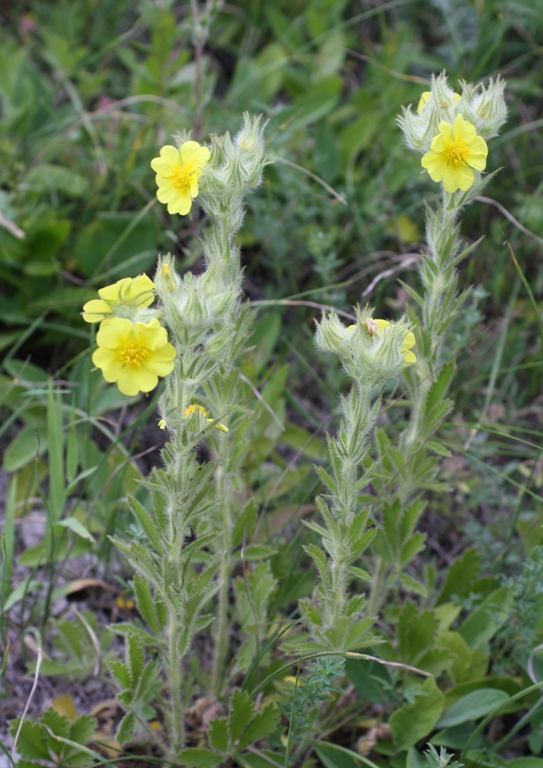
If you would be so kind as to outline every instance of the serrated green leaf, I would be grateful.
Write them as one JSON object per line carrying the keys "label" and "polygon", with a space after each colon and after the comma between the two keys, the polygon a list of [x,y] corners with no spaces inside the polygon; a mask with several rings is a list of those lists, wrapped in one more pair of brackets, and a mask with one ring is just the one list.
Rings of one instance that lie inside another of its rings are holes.
{"label": "serrated green leaf", "polygon": [[144,652],[143,647],[139,640],[133,635],[128,635],[126,639],[126,663],[131,677],[132,685],[136,685],[142,674],[144,669]]}
{"label": "serrated green leaf", "polygon": [[140,643],[143,648],[155,648],[160,644],[164,642],[164,638],[155,636],[135,625],[127,622],[120,622],[115,624],[110,625],[109,629],[114,633],[121,635],[126,638],[131,637],[135,638]]}
{"label": "serrated green leaf", "polygon": [[279,713],[274,704],[269,703],[255,716],[241,736],[238,746],[240,750],[246,747],[273,732],[276,730],[279,722]]}
{"label": "serrated green leaf", "polygon": [[228,728],[231,745],[236,742],[255,715],[255,705],[251,700],[247,691],[242,691],[239,689],[235,689],[230,700],[230,709],[228,719]]}
{"label": "serrated green leaf", "polygon": [[86,745],[91,738],[96,729],[97,725],[96,718],[89,714],[77,717],[76,720],[71,723],[68,738],[74,742]]}
{"label": "serrated green leaf", "polygon": [[240,545],[245,540],[249,540],[255,527],[258,513],[258,508],[256,503],[254,500],[250,500],[246,505],[242,513],[237,518],[232,535],[232,547],[234,548]]}
{"label": "serrated green leaf", "polygon": [[424,434],[429,435],[436,431],[445,419],[448,414],[453,409],[453,404],[452,400],[446,399],[437,404],[431,409],[426,412],[423,428],[424,430]]}
{"label": "serrated green leaf", "polygon": [[210,746],[215,750],[221,752],[226,752],[228,748],[228,743],[227,720],[225,717],[216,717],[211,721],[208,734],[209,742]]}
{"label": "serrated green leaf", "polygon": [[481,562],[479,553],[476,548],[468,548],[453,562],[448,571],[440,594],[437,600],[437,605],[447,602],[452,595],[462,595],[467,593],[471,587],[477,580],[479,576],[481,568]]}
{"label": "serrated green leaf", "polygon": [[439,626],[439,618],[430,610],[421,612],[419,606],[412,602],[406,602],[399,619],[397,629],[401,660],[406,663],[413,664],[423,655],[434,648]]}
{"label": "serrated green leaf", "polygon": [[146,534],[158,553],[163,553],[163,548],[159,533],[153,520],[143,505],[134,497],[130,495],[129,500],[130,507],[132,511],[137,518]]}
{"label": "serrated green leaf", "polygon": [[337,495],[337,487],[332,477],[321,467],[315,466],[315,469],[319,477],[323,483],[328,489],[332,494]]}
{"label": "serrated green leaf", "polygon": [[435,406],[443,401],[446,395],[456,367],[454,358],[442,367],[438,377],[431,385],[427,398],[426,405],[428,413]]}
{"label": "serrated green leaf", "polygon": [[270,557],[276,552],[273,548],[267,545],[255,544],[251,544],[241,549],[241,559],[249,561],[262,560]]}
{"label": "serrated green leaf", "polygon": [[123,718],[120,723],[116,733],[116,740],[119,744],[121,746],[129,742],[132,738],[134,734],[136,726],[136,722],[135,713],[129,712]]}
{"label": "serrated green leaf", "polygon": [[415,579],[408,574],[402,573],[399,577],[400,581],[406,590],[412,592],[421,596],[425,598],[427,597],[427,590],[425,585]]}
{"label": "serrated green leaf", "polygon": [[109,669],[116,681],[118,686],[122,691],[126,690],[130,690],[132,686],[132,682],[129,671],[127,666],[120,661],[116,660],[109,663]]}
{"label": "serrated green leaf", "polygon": [[426,537],[426,534],[421,532],[417,532],[405,543],[401,550],[400,565],[403,567],[412,560],[414,556],[424,549]]}
{"label": "serrated green leaf", "polygon": [[134,689],[134,701],[148,702],[156,693],[157,682],[160,676],[160,666],[158,662],[149,662],[146,665]]}
{"label": "serrated green leaf", "polygon": [[[30,760],[37,759],[50,761],[50,755],[47,747],[49,735],[43,725],[25,720],[19,733],[19,737],[17,743],[17,749],[20,755]],[[15,737],[21,718],[16,718],[10,722],[10,734]]]}
{"label": "serrated green leaf", "polygon": [[436,440],[428,440],[426,443],[426,447],[430,450],[437,454],[446,458],[450,458],[453,455],[450,450],[443,446]]}
{"label": "serrated green leaf", "polygon": [[158,634],[161,630],[155,610],[154,602],[148,582],[142,578],[140,574],[136,573],[133,581],[137,606],[140,613],[144,619],[154,632]]}

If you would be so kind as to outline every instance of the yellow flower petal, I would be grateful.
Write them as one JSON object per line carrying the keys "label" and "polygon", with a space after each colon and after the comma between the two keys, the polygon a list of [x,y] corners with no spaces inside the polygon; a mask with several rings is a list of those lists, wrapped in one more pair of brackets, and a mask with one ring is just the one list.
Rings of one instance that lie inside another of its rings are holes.
{"label": "yellow flower petal", "polygon": [[380,319],[375,319],[373,320],[377,323],[378,329],[378,331],[382,331],[386,327],[390,326],[390,322],[386,320]]}
{"label": "yellow flower petal", "polygon": [[113,317],[103,322],[96,337],[98,348],[93,355],[93,363],[100,368],[105,379],[110,383],[116,382],[121,393],[131,396],[138,393],[151,391],[158,384],[158,377],[166,376],[173,370],[176,351],[174,346],[168,342],[166,330],[155,317],[147,323],[138,322],[134,323],[125,318]]}
{"label": "yellow flower petal", "polygon": [[106,302],[99,299],[92,299],[84,304],[82,316],[85,321],[90,323],[99,322],[106,318],[111,312],[110,306]]}
{"label": "yellow flower petal", "polygon": [[442,137],[446,139],[450,139],[452,135],[453,130],[453,126],[449,123],[445,121],[439,122],[438,128]]}
{"label": "yellow flower petal", "polygon": [[188,214],[192,206],[192,198],[189,190],[182,193],[177,193],[175,197],[169,203],[167,209],[170,214],[179,213],[177,214],[184,215]]}
{"label": "yellow flower petal", "polygon": [[162,173],[162,169],[170,169],[173,164],[180,162],[180,152],[175,146],[169,145],[165,145],[160,149],[159,158],[154,158],[151,162],[151,167],[158,173]]}
{"label": "yellow flower petal", "polygon": [[156,193],[157,198],[162,204],[167,204],[174,200],[178,194],[178,192],[170,186],[163,186],[158,189]]}
{"label": "yellow flower petal", "polygon": [[431,96],[431,91],[427,91],[422,93],[417,107],[417,112],[420,114],[423,110],[426,105],[429,101]]}
{"label": "yellow flower petal", "polygon": [[416,341],[414,334],[409,330],[406,335],[402,344],[401,351],[406,352],[415,346]]}
{"label": "yellow flower petal", "polygon": [[181,147],[180,152],[183,162],[196,168],[203,168],[209,159],[210,157],[210,150],[206,147],[202,147],[197,141],[187,141]]}
{"label": "yellow flower petal", "polygon": [[447,167],[443,176],[443,184],[444,188],[447,192],[452,193],[459,189],[462,191],[466,191],[471,188],[474,182],[474,175],[470,168],[466,165],[461,165],[457,167]]}

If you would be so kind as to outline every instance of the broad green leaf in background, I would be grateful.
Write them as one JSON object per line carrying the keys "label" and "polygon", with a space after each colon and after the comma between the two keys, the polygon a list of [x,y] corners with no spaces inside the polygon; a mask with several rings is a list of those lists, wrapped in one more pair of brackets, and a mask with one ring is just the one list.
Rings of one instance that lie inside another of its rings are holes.
{"label": "broad green leaf in background", "polygon": [[444,701],[444,696],[437,686],[434,678],[428,678],[421,686],[413,703],[403,706],[390,717],[389,722],[395,747],[400,751],[405,750],[413,746],[420,740],[428,736],[435,727],[442,713]]}

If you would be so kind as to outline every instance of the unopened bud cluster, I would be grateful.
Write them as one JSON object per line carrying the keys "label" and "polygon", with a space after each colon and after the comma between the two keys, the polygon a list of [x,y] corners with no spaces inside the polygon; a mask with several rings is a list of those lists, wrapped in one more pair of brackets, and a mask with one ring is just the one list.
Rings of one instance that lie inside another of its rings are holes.
{"label": "unopened bud cluster", "polygon": [[381,387],[383,382],[400,375],[405,366],[415,362],[416,358],[411,350],[415,342],[414,337],[404,320],[394,323],[372,317],[372,310],[357,310],[357,323],[346,327],[332,311],[317,324],[316,337],[317,347],[323,351],[336,353],[348,374],[356,381],[368,388]]}
{"label": "unopened bud cluster", "polygon": [[188,271],[182,278],[177,274],[172,256],[168,254],[159,259],[155,277],[155,287],[164,309],[168,324],[176,335],[181,335],[187,330],[205,332],[218,323],[226,323],[231,312],[232,304],[237,300],[239,293],[239,285],[235,282],[224,281],[214,263],[202,274],[197,276]]}
{"label": "unopened bud cluster", "polygon": [[437,76],[432,76],[431,90],[422,94],[415,114],[411,105],[403,109],[402,115],[398,117],[398,123],[405,137],[407,145],[413,150],[423,154],[431,149],[433,139],[439,132],[439,123],[444,122],[452,124],[459,114],[474,125],[479,135],[487,141],[498,134],[507,117],[507,108],[504,97],[505,82],[498,76],[497,80],[490,79],[487,87],[482,84],[474,85],[461,81],[462,94],[455,93],[449,86],[445,72]]}
{"label": "unopened bud cluster", "polygon": [[256,118],[244,112],[244,124],[233,140],[228,133],[222,136],[211,136],[211,156],[201,180],[200,187],[201,202],[208,213],[213,216],[220,216],[232,200],[239,196],[240,200],[247,189],[256,187],[261,183],[262,175],[266,162],[264,158],[264,140],[263,136],[265,125],[261,121],[261,116]]}

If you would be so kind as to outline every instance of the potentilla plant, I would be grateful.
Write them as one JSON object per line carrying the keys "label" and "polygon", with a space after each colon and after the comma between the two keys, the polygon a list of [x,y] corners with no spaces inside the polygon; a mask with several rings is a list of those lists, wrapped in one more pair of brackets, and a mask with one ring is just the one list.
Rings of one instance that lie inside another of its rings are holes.
{"label": "potentilla plant", "polygon": [[[301,646],[305,650],[348,650],[377,641],[370,630],[390,590],[400,582],[405,591],[425,595],[425,587],[409,573],[409,564],[424,545],[424,535],[414,530],[426,506],[420,494],[425,489],[443,490],[435,480],[436,461],[425,445],[453,407],[446,395],[454,370],[450,344],[446,343],[447,332],[469,296],[470,288],[458,291],[457,265],[478,245],[463,246],[460,240],[458,218],[461,209],[478,195],[493,175],[483,176],[488,153],[487,141],[497,135],[507,116],[503,81],[499,78],[486,86],[461,83],[461,95],[450,88],[444,73],[432,79],[431,90],[422,94],[415,114],[409,106],[398,120],[409,148],[422,154],[421,165],[441,187],[442,199],[435,209],[427,208],[427,250],[421,254],[419,269],[422,291],[406,287],[416,306],[408,310],[408,319],[393,323],[373,318],[370,310],[357,311],[358,324],[346,328],[334,313],[327,316],[317,326],[316,343],[320,350],[336,353],[354,385],[342,402],[342,417],[337,436],[328,438],[331,472],[316,469],[328,493],[316,500],[323,524],[307,524],[322,537],[322,548],[312,544],[306,548],[317,567],[321,581],[311,600],[302,601],[301,609],[307,620],[312,639]],[[380,395],[387,380],[403,375],[408,385],[411,410],[409,425],[395,446],[382,429],[377,434],[378,463],[371,462],[369,434],[380,412]],[[359,502],[360,495],[372,480],[379,493],[372,506]],[[371,556],[366,558],[370,573],[361,568],[363,552],[371,543]],[[359,580],[371,583],[366,591]]]}
{"label": "potentilla plant", "polygon": [[[277,585],[268,563],[263,561],[241,578],[234,572],[245,536],[256,518],[256,510],[244,503],[242,475],[253,420],[236,363],[250,333],[251,307],[241,300],[242,269],[234,236],[243,222],[243,195],[260,183],[265,162],[261,120],[247,116],[238,136],[212,136],[209,149],[182,134],[153,160],[159,199],[172,214],[188,215],[196,199],[208,216],[203,237],[206,270],[201,274],[179,276],[172,256],[160,257],[153,281],[144,275],[120,280],[84,306],[84,320],[100,324],[92,360],[107,380],[128,396],[152,390],[162,378],[159,427],[169,432],[162,467],[153,470],[148,480],[152,511],[133,498],[129,502],[142,530],[136,541],[114,540],[135,570],[134,591],[146,630],[128,624],[115,626],[126,638],[126,661],[110,665],[127,713],[116,736],[122,745],[138,730],[146,732],[172,763],[213,766],[277,728],[276,714],[272,703],[258,711],[244,690],[232,693],[228,717],[213,718],[208,735],[210,750],[186,748],[183,714],[195,690],[193,670],[198,672],[198,694],[222,699],[233,679],[258,664],[269,597]],[[380,640],[373,626],[390,592],[400,582],[404,590],[424,594],[424,587],[409,572],[410,563],[424,545],[424,536],[414,531],[425,506],[420,491],[435,487],[435,459],[428,455],[428,441],[452,407],[445,395],[455,368],[446,334],[470,293],[458,291],[457,265],[477,244],[463,248],[459,239],[458,213],[481,192],[491,175],[485,177],[487,141],[497,134],[506,117],[502,80],[492,81],[487,87],[462,84],[462,94],[455,93],[441,74],[421,97],[416,113],[407,108],[399,121],[409,147],[421,154],[422,167],[442,190],[442,202],[427,211],[427,248],[420,260],[421,291],[407,287],[414,302],[406,317],[390,320],[376,318],[370,307],[356,308],[356,323],[346,326],[332,310],[317,324],[316,341],[319,350],[336,355],[352,383],[349,393],[341,399],[342,416],[336,436],[328,436],[330,469],[316,469],[326,491],[315,500],[322,520],[307,524],[322,542],[306,546],[320,577],[312,596],[299,604],[306,631],[293,630],[284,647],[310,654],[347,654]],[[377,461],[370,441],[387,381],[401,377],[408,383],[411,408],[409,424],[395,446],[383,430],[377,430]],[[255,633],[239,648],[235,665],[228,665],[234,617],[242,625],[252,615]],[[209,663],[189,658],[192,640],[206,629],[213,642]],[[205,435],[213,460],[198,462],[195,448]],[[379,493],[370,505],[367,493],[371,482]],[[157,714],[163,730],[157,731],[148,724]]]}
{"label": "potentilla plant", "polygon": [[501,78],[477,85],[460,82],[461,93],[453,92],[443,73],[431,80],[431,90],[422,94],[415,113],[409,105],[398,119],[408,147],[421,155],[421,166],[437,184],[441,199],[434,207],[426,206],[426,249],[422,252],[418,267],[421,289],[405,286],[413,302],[407,309],[416,341],[417,364],[403,370],[411,408],[408,426],[395,447],[382,429],[378,431],[377,440],[380,468],[376,482],[379,498],[374,517],[379,529],[372,546],[376,557],[369,609],[376,613],[386,599],[389,590],[401,582],[403,589],[425,595],[425,587],[409,573],[409,564],[424,545],[424,534],[413,532],[426,506],[421,493],[425,488],[440,492],[445,488],[435,479],[439,455],[448,453],[431,438],[454,406],[447,394],[455,369],[456,348],[448,332],[469,298],[473,286],[459,290],[457,268],[461,261],[474,251],[480,241],[467,245],[461,241],[459,215],[462,209],[479,195],[496,172],[484,175],[488,154],[488,141],[497,136],[508,115],[504,95],[505,83]]}
{"label": "potentilla plant", "polygon": [[[250,419],[235,363],[247,340],[250,327],[249,306],[241,303],[241,271],[239,251],[233,239],[243,220],[243,195],[260,183],[264,164],[263,125],[247,114],[238,136],[212,136],[210,149],[179,135],[176,145],[165,145],[151,164],[156,176],[158,201],[167,204],[169,213],[189,214],[196,197],[209,217],[203,240],[206,269],[202,274],[178,276],[172,256],[160,257],[153,282],[146,275],[123,279],[98,291],[100,297],[87,302],[82,313],[87,322],[100,324],[92,359],[105,378],[127,396],[153,390],[161,377],[164,381],[159,403],[160,427],[168,431],[169,441],[163,451],[163,466],[152,471],[147,483],[152,499],[151,513],[133,497],[129,503],[142,529],[137,541],[113,540],[135,570],[134,585],[138,608],[148,628],[144,631],[129,624],[114,627],[126,637],[126,661],[113,663],[110,669],[121,690],[119,698],[127,712],[116,737],[121,745],[131,739],[136,730],[145,731],[173,762],[180,761],[184,745],[184,715],[193,682],[185,667],[192,639],[213,622],[214,658],[206,690],[218,696],[223,689],[230,631],[228,603],[236,540],[234,528],[245,509],[236,500]],[[216,459],[201,465],[194,450],[205,435]],[[164,727],[159,734],[147,724],[157,713]],[[217,594],[215,614],[206,612]],[[150,653],[155,660],[145,663],[145,653]],[[265,720],[275,728],[275,718]]]}

